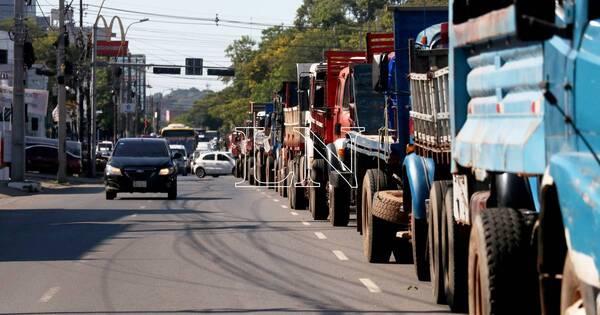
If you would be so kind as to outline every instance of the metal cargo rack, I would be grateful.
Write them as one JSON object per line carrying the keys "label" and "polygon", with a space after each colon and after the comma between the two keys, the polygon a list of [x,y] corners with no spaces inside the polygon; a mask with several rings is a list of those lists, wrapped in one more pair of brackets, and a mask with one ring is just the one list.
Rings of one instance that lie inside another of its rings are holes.
{"label": "metal cargo rack", "polygon": [[413,119],[414,133],[414,141],[417,151],[420,155],[433,158],[439,161],[446,162],[450,162],[451,140],[451,135],[449,107],[449,90],[448,86],[449,70],[447,67],[441,69],[424,73],[413,73],[409,74],[412,103],[412,109],[409,116]]}

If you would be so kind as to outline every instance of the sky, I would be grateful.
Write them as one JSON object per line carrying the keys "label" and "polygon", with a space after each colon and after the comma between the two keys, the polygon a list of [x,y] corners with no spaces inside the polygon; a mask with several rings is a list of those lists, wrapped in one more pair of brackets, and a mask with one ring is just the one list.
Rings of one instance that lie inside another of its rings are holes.
{"label": "sky", "polygon": [[[244,35],[248,35],[257,40],[260,39],[261,29],[268,27],[254,23],[274,25],[289,25],[293,23],[296,11],[303,0],[174,0],[168,1],[146,0],[106,0],[101,13],[108,21],[117,14],[122,20],[125,28],[131,23],[149,17],[149,21],[131,26],[127,34],[131,54],[146,54],[147,63],[185,65],[185,58],[204,58],[204,66],[218,66],[225,67],[230,65],[229,59],[225,56],[224,50],[232,41]],[[172,89],[196,87],[201,90],[207,88],[218,91],[226,86],[215,77],[201,76],[154,75],[148,68],[147,81],[151,88],[147,94],[162,93],[168,94]],[[84,25],[91,26],[96,18],[102,0],[84,0]],[[58,8],[58,0],[38,0],[37,16],[41,16],[40,7],[48,17],[51,8]],[[75,16],[77,22],[79,15],[79,0],[74,0]],[[219,19],[232,22],[221,22],[219,26],[215,25],[214,20],[218,13]],[[156,16],[152,14],[176,16],[183,18]],[[136,13],[120,11],[118,10],[136,11]],[[113,32],[118,32],[118,28],[114,27]],[[66,4],[72,0],[65,0]]]}

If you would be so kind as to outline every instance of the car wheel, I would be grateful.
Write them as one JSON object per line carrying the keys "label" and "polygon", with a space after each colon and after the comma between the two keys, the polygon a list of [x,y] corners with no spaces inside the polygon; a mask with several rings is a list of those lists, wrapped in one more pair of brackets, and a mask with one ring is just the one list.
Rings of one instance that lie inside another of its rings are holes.
{"label": "car wheel", "polygon": [[114,200],[116,198],[117,194],[117,192],[115,191],[108,191],[107,189],[106,194],[106,200]]}
{"label": "car wheel", "polygon": [[206,174],[205,170],[201,167],[198,167],[195,172],[196,176],[199,178],[204,178]]}

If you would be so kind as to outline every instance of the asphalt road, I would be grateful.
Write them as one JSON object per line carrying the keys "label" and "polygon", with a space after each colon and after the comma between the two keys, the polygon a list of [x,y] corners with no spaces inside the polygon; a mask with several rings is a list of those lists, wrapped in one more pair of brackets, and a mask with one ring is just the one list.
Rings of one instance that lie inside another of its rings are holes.
{"label": "asphalt road", "polygon": [[431,285],[416,281],[412,265],[367,263],[362,255],[361,240],[353,225],[346,228],[333,228],[326,222],[314,222],[307,211],[289,211],[286,201],[271,190],[251,188],[235,188],[233,177],[199,180],[190,176],[179,180],[179,200],[170,201],[160,194],[123,194],[113,201],[105,201],[102,185],[85,185],[32,196],[0,199],[0,314],[85,314],[272,313],[322,313],[439,314],[448,312],[447,307],[431,303]]}

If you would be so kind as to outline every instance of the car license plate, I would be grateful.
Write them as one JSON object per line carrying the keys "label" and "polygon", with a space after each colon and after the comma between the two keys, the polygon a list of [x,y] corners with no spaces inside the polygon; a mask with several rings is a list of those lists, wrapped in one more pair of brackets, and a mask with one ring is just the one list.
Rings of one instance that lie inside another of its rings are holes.
{"label": "car license plate", "polygon": [[133,183],[133,187],[136,188],[146,188],[147,186],[147,182],[145,181],[134,181]]}

